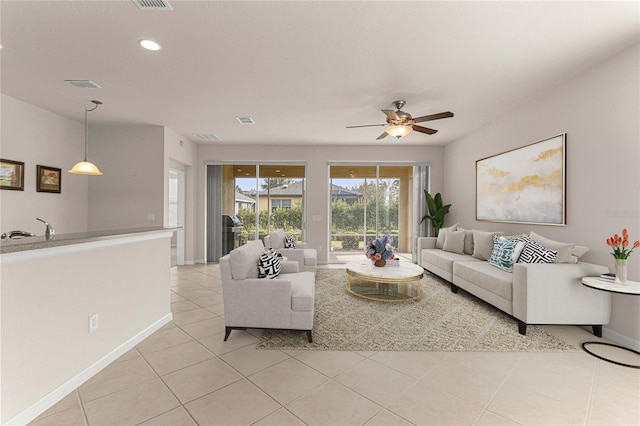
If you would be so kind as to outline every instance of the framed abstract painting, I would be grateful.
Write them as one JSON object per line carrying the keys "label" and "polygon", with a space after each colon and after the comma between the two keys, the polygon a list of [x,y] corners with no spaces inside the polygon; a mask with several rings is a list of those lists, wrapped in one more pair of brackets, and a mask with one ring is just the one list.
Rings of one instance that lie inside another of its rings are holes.
{"label": "framed abstract painting", "polygon": [[553,137],[512,150],[476,161],[476,220],[481,221],[519,223],[566,226],[566,196],[565,192],[566,148],[566,132]]}

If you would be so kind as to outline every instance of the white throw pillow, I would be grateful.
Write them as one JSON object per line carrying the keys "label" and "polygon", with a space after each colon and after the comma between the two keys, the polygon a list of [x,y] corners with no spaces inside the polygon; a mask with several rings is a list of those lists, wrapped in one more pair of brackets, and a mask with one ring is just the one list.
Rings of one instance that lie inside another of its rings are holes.
{"label": "white throw pillow", "polygon": [[491,256],[493,248],[494,243],[493,238],[496,235],[500,235],[504,233],[500,231],[480,231],[474,229],[473,234],[474,248],[472,256],[481,260],[489,260]]}
{"label": "white throw pillow", "polygon": [[436,244],[436,248],[441,249],[443,248],[446,236],[445,233],[446,230],[455,231],[457,230],[458,222],[454,225],[449,227],[444,227],[440,229],[437,239]]}
{"label": "white throw pillow", "polygon": [[454,231],[446,230],[445,233],[446,233],[445,240],[442,250],[444,251],[462,254],[464,254],[464,250],[465,236],[466,235],[465,231]]}
{"label": "white throw pillow", "polygon": [[464,252],[464,254],[472,255],[473,253],[473,231],[459,227],[456,229],[459,231],[465,231]]}

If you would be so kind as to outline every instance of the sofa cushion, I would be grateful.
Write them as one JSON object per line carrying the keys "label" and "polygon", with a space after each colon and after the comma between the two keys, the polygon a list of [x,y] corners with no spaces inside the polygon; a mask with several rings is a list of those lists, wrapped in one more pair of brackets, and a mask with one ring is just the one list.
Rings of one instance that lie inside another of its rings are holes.
{"label": "sofa cushion", "polygon": [[473,246],[474,248],[473,239],[473,231],[459,227],[456,229],[459,231],[464,231],[465,233],[464,247],[463,251],[465,254],[472,255],[473,253]]}
{"label": "sofa cushion", "polygon": [[279,257],[277,252],[272,248],[266,248],[263,252],[259,257],[258,264],[258,278],[264,278],[273,279],[278,277],[280,273],[281,267],[280,257]]}
{"label": "sofa cushion", "polygon": [[445,230],[445,241],[442,250],[455,253],[464,254],[465,231],[455,231]]}
{"label": "sofa cushion", "polygon": [[271,247],[276,248],[284,248],[284,243],[285,235],[284,230],[280,229],[276,229],[273,233],[270,234],[270,241]]}
{"label": "sofa cushion", "polygon": [[449,227],[445,227],[441,228],[438,234],[436,244],[436,248],[441,249],[443,248],[446,236],[446,230],[453,231],[457,230],[458,223],[456,223],[456,224]]}
{"label": "sofa cushion", "polygon": [[575,243],[566,243],[553,240],[540,235],[532,231],[531,231],[529,235],[533,241],[534,241],[548,249],[556,251],[557,253],[555,260],[555,263],[572,263],[571,257],[575,249]]}
{"label": "sofa cushion", "polygon": [[234,279],[258,278],[258,270],[257,265],[260,254],[264,251],[264,243],[260,240],[254,240],[246,244],[231,251],[229,255],[229,261],[232,277]]}
{"label": "sofa cushion", "polygon": [[589,247],[585,246],[576,245],[573,251],[569,261],[568,263],[578,263],[579,259],[585,254],[589,251]]}
{"label": "sofa cushion", "polygon": [[488,260],[491,256],[492,251],[493,247],[493,239],[494,235],[500,235],[504,232],[492,231],[482,231],[473,229],[473,234],[474,248],[472,256],[481,260]]}
{"label": "sofa cushion", "polygon": [[513,274],[504,271],[493,266],[488,262],[483,262],[463,261],[454,263],[454,282],[456,281],[455,276],[459,277],[503,298],[507,300],[512,300],[512,284]]}
{"label": "sofa cushion", "polygon": [[462,261],[472,259],[467,255],[448,252],[437,249],[424,249],[421,253],[421,266],[427,268],[426,264],[433,265],[452,274],[453,262]]}
{"label": "sofa cushion", "polygon": [[306,271],[292,274],[288,274],[282,278],[291,281],[292,285],[291,307],[293,311],[301,311],[306,312],[313,311],[314,307],[315,293],[315,273]]}

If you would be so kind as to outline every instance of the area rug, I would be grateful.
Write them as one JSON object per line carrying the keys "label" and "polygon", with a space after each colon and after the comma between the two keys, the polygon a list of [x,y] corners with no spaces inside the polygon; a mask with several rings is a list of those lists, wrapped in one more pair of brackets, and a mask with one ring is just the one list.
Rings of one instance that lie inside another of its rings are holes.
{"label": "area rug", "polygon": [[420,301],[396,303],[378,302],[357,297],[350,294],[345,290],[346,274],[344,269],[318,268],[316,278],[316,292],[313,343],[308,343],[305,333],[296,331],[265,330],[257,346],[259,349],[317,350],[384,351],[454,351],[555,352],[578,351],[576,347],[535,326],[528,326],[526,336],[519,334],[516,320],[477,298],[461,290],[457,294],[451,292],[447,282],[427,272],[421,282],[424,295]]}

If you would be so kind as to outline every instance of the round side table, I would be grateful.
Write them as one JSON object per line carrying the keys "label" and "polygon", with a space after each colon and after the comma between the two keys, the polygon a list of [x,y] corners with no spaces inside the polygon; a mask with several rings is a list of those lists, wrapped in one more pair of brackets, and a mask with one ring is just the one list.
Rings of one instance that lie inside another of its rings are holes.
{"label": "round side table", "polygon": [[[598,290],[621,294],[640,296],[640,282],[630,281],[624,283],[613,283],[602,280],[598,277],[584,277],[582,280],[582,284],[588,287]],[[582,343],[583,349],[588,353],[593,356],[608,362],[626,367],[640,369],[640,365],[630,364],[624,363],[609,359],[590,351],[587,346],[595,345],[608,346],[617,348],[640,355],[640,352],[618,345],[604,342],[590,341]]]}

